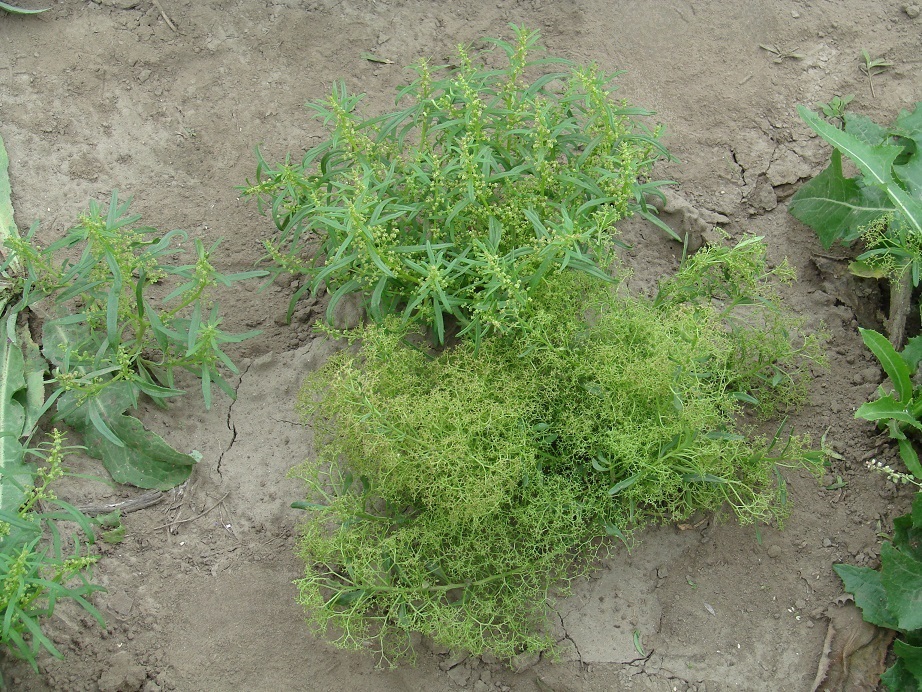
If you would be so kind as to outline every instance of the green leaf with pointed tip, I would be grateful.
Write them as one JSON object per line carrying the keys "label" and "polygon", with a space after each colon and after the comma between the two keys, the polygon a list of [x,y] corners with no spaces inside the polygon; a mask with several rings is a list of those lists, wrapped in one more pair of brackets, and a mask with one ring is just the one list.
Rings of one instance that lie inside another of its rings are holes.
{"label": "green leaf with pointed tip", "polygon": [[917,199],[898,185],[893,176],[893,168],[896,158],[904,151],[902,146],[886,144],[872,146],[828,123],[806,108],[799,106],[798,111],[807,124],[826,141],[849,158],[858,168],[862,174],[864,185],[877,187],[886,194],[893,207],[903,218],[912,232],[922,236],[922,200]]}
{"label": "green leaf with pointed tip", "polygon": [[904,360],[891,344],[887,338],[874,330],[859,328],[861,336],[865,344],[873,353],[880,363],[889,378],[893,384],[900,402],[905,405],[911,400],[913,389],[909,367]]}
{"label": "green leaf with pointed tip", "polygon": [[898,439],[898,446],[900,455],[908,469],[916,479],[922,481],[922,465],[919,460],[918,455],[910,439]]}
{"label": "green leaf with pointed tip", "polygon": [[893,420],[910,425],[922,431],[922,424],[907,411],[906,405],[899,402],[889,395],[885,395],[875,401],[862,404],[855,413],[855,417],[871,421],[882,421]]}
{"label": "green leaf with pointed tip", "polygon": [[871,265],[863,261],[856,260],[849,264],[849,269],[852,274],[858,277],[865,278],[884,279],[890,275],[891,270],[882,266],[877,266]]}
{"label": "green leaf with pointed tip", "polygon": [[637,473],[619,482],[608,490],[608,495],[614,496],[626,489],[637,483],[637,481],[641,479],[642,474]]}

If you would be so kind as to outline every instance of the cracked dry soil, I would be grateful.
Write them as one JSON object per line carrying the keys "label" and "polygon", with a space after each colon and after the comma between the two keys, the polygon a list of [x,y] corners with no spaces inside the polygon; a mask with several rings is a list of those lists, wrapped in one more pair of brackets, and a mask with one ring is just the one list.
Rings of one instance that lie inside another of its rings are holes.
{"label": "cracked dry soil", "polygon": [[[792,514],[785,527],[742,528],[707,516],[686,527],[666,526],[644,531],[632,553],[622,550],[557,605],[561,660],[517,660],[518,672],[490,659],[453,658],[446,652],[423,648],[417,666],[379,672],[370,656],[338,651],[307,635],[292,583],[301,570],[293,552],[298,514],[288,507],[302,489],[284,473],[310,453],[310,430],[299,425],[292,407],[301,379],[334,348],[310,333],[322,303],[304,303],[289,326],[280,318],[296,285],[281,282],[260,293],[252,285],[221,296],[229,330],[264,329],[232,354],[241,366],[237,402],[219,400],[206,412],[193,394],[164,413],[147,406],[141,417],[175,446],[204,454],[190,482],[152,507],[127,515],[127,540],[104,551],[96,576],[109,591],[95,598],[108,623],[103,631],[74,609],[60,606],[47,628],[67,659],[45,659],[41,676],[12,661],[0,661],[14,689],[80,691],[236,690],[451,691],[811,690],[831,618],[846,611],[832,563],[876,564],[880,541],[910,498],[863,470],[867,458],[894,460],[893,450],[852,414],[881,381],[881,371],[861,346],[856,327],[880,325],[881,287],[849,279],[842,250],[823,253],[814,236],[785,213],[786,201],[800,182],[822,170],[827,150],[796,117],[795,107],[855,93],[851,108],[884,123],[919,99],[922,21],[917,3],[886,0],[656,0],[95,0],[47,0],[50,12],[27,19],[0,14],[0,127],[10,155],[14,205],[20,228],[41,218],[41,239],[60,237],[91,198],[106,200],[114,187],[135,198],[133,209],[159,229],[183,228],[208,242],[223,236],[220,270],[235,271],[251,267],[271,226],[234,189],[254,174],[256,143],[269,161],[302,152],[323,138],[322,124],[308,119],[302,104],[326,96],[335,78],[366,94],[369,109],[389,108],[404,65],[426,55],[445,62],[456,44],[502,33],[509,21],[539,29],[552,53],[624,71],[618,96],[656,111],[677,161],[661,167],[660,176],[681,182],[663,210],[663,219],[698,238],[719,225],[736,238],[750,231],[767,237],[773,262],[788,256],[800,279],[785,295],[791,306],[829,334],[830,367],[816,372],[811,402],[790,419],[799,431],[826,438],[842,455],[822,481],[789,473]],[[630,222],[621,229],[634,248],[626,253],[634,290],[650,291],[656,277],[675,269],[681,250],[651,226]],[[124,500],[139,492],[76,480],[60,493],[77,504]],[[857,65],[862,49],[894,64],[875,80],[875,99]],[[760,44],[803,55],[778,62]],[[81,459],[75,471],[103,474],[91,460]],[[394,62],[381,65],[361,58],[366,51]]]}

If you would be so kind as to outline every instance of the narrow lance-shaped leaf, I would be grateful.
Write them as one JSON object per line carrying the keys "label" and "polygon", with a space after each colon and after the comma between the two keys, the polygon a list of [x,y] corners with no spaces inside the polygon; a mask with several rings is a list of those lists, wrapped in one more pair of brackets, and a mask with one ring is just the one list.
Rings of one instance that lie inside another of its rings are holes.
{"label": "narrow lance-shaped leaf", "polygon": [[12,14],[23,15],[29,15],[42,13],[51,8],[30,9],[22,8],[15,6],[5,2],[0,2],[0,9]]}
{"label": "narrow lance-shaped leaf", "polygon": [[905,439],[898,439],[898,446],[900,455],[908,469],[917,480],[922,481],[922,464],[915,449],[911,440]]}
{"label": "narrow lance-shaped leaf", "polygon": [[890,343],[888,339],[874,330],[859,328],[859,331],[866,346],[872,351],[893,384],[899,400],[905,405],[912,397],[912,390],[911,373],[905,361]]}
{"label": "narrow lance-shaped leaf", "polygon": [[922,424],[906,409],[906,405],[899,402],[889,395],[885,395],[873,402],[868,402],[859,407],[854,417],[872,421],[885,421],[892,420],[910,425],[922,431]]}

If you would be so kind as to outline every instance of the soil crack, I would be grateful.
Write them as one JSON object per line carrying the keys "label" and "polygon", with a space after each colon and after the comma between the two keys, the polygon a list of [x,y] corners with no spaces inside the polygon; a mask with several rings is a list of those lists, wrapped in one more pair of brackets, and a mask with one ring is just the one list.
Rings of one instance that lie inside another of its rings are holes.
{"label": "soil crack", "polygon": [[580,650],[578,645],[574,639],[570,637],[565,624],[562,614],[558,611],[557,614],[561,627],[564,633],[564,639],[572,643],[573,646],[576,651],[579,663],[583,663],[583,658]]}
{"label": "soil crack", "polygon": [[221,453],[218,459],[216,470],[219,476],[223,476],[221,468],[224,456],[233,446],[237,438],[237,433],[236,428],[233,422],[233,409],[237,401],[237,394],[245,376],[246,376],[252,363],[252,361],[245,366],[241,373],[234,391],[235,395],[228,409],[226,423],[227,428],[232,433],[231,441]]}

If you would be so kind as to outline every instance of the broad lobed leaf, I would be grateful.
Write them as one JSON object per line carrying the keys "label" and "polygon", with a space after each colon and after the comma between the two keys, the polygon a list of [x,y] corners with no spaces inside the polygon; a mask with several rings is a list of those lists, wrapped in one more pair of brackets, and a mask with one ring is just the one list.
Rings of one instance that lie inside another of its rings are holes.
{"label": "broad lobed leaf", "polygon": [[835,151],[828,167],[813,179],[803,185],[792,198],[789,209],[793,216],[815,230],[824,248],[828,249],[837,241],[848,244],[859,237],[862,229],[882,215],[892,210],[892,205],[878,189],[861,186],[854,178],[847,178],[843,175],[840,152]]}
{"label": "broad lobed leaf", "polygon": [[907,632],[922,629],[922,563],[913,556],[888,543],[884,543],[881,550],[881,584],[885,590],[890,612],[895,616],[897,626],[892,628]]}
{"label": "broad lobed leaf", "polygon": [[833,565],[833,568],[843,581],[845,590],[854,595],[856,605],[862,610],[864,620],[877,626],[892,629],[898,629],[898,623],[888,607],[888,597],[883,585],[880,572],[867,567],[863,567],[841,564]]}
{"label": "broad lobed leaf", "polygon": [[[902,113],[893,132],[887,132],[866,118],[854,115],[847,117],[845,131],[837,128],[802,106],[797,110],[809,126],[835,148],[830,165],[826,170],[801,188],[792,200],[790,210],[793,215],[816,230],[826,248],[837,240],[847,243],[857,238],[863,227],[892,210],[912,233],[922,235],[922,203],[919,193],[922,188],[922,165],[919,153],[920,132],[917,128],[919,105],[913,113]],[[862,177],[858,179],[844,178],[841,166],[842,153],[858,167]]]}

